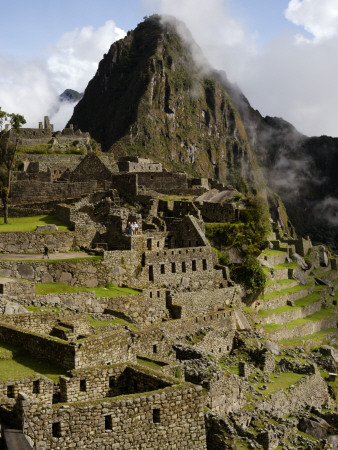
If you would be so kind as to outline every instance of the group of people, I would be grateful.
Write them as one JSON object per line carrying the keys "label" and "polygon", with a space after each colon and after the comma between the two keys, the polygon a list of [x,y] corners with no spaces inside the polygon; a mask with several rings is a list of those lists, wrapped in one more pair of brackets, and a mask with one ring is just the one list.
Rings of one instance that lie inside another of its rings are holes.
{"label": "group of people", "polygon": [[126,234],[129,235],[137,235],[138,233],[138,225],[136,221],[134,222],[129,222],[128,220],[126,228]]}

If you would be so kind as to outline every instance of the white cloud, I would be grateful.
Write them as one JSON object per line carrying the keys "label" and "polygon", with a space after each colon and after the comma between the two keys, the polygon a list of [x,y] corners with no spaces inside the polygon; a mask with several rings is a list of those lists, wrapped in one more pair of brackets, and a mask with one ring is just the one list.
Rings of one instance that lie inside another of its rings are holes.
{"label": "white cloud", "polygon": [[53,78],[53,82],[60,91],[66,87],[81,91],[83,91],[91,78],[95,73],[98,63],[109,49],[111,44],[117,40],[122,38],[127,34],[122,30],[115,26],[114,22],[110,20],[101,27],[96,30],[91,26],[89,26],[64,34],[58,42],[50,49],[51,55],[48,59],[47,63],[49,71]]}
{"label": "white cloud", "polygon": [[56,44],[49,49],[49,56],[46,62],[33,60],[24,62],[17,61],[4,55],[0,54],[0,97],[2,110],[23,114],[27,121],[26,127],[37,127],[39,121],[43,120],[43,116],[50,115],[52,124],[54,120],[55,129],[62,129],[71,116],[74,105],[70,106],[64,103],[59,106],[58,97],[65,89],[70,88],[82,92],[96,71],[98,63],[109,49],[113,42],[125,36],[125,32],[115,26],[114,21],[107,21],[104,25],[96,30],[92,27],[87,27],[64,34]]}
{"label": "white cloud", "polygon": [[290,0],[287,8],[285,12],[285,17],[296,25],[304,27],[305,30],[314,36],[314,41],[318,42],[323,40],[330,39],[338,35],[338,0]]}

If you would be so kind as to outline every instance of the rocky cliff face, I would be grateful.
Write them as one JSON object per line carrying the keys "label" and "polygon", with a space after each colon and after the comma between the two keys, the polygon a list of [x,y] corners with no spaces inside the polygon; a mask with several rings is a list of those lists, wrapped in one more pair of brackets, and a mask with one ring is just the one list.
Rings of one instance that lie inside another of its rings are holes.
{"label": "rocky cliff face", "polygon": [[144,155],[161,162],[168,168],[185,170],[191,174],[217,178],[222,181],[231,183],[244,192],[252,189],[261,190],[265,184],[254,155],[250,148],[242,121],[233,103],[218,74],[210,69],[199,54],[200,64],[193,56],[192,44],[188,44],[177,32],[174,24],[162,21],[159,16],[152,16],[141,24],[124,39],[114,43],[99,65],[98,71],[87,87],[83,98],[76,107],[70,122],[83,131],[89,131],[94,138],[101,143],[103,150],[112,152],[117,156],[128,154]]}

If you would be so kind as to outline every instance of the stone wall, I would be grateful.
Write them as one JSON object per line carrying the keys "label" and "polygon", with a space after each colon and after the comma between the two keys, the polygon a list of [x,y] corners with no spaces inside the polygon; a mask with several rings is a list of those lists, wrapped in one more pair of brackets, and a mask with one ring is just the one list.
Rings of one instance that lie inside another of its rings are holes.
{"label": "stone wall", "polygon": [[78,342],[76,346],[76,350],[75,363],[73,368],[77,369],[91,367],[104,364],[111,364],[128,361],[132,362],[136,362],[135,348],[129,330],[114,330],[109,332],[103,333],[89,337]]}
{"label": "stone wall", "polygon": [[275,416],[281,417],[285,414],[295,415],[299,412],[303,412],[306,407],[312,407],[319,408],[328,407],[330,403],[330,397],[328,391],[327,385],[317,370],[314,375],[306,376],[301,379],[287,390],[280,390],[275,393],[271,394],[270,399],[257,404],[257,409],[262,409],[269,412]]}
{"label": "stone wall", "polygon": [[187,336],[195,333],[202,328],[209,327],[216,330],[223,331],[228,331],[236,329],[237,323],[235,311],[219,311],[213,313],[200,315],[193,317],[165,322],[157,327],[163,331],[165,335],[174,339],[184,338]]}
{"label": "stone wall", "polygon": [[336,317],[332,316],[321,320],[315,321],[309,321],[302,325],[292,328],[287,328],[285,327],[274,330],[268,333],[269,339],[278,340],[290,339],[295,337],[304,336],[315,333],[319,331],[324,330],[330,328],[336,328]]}
{"label": "stone wall", "polygon": [[15,379],[9,378],[0,381],[0,400],[1,404],[13,404],[14,400],[13,399],[17,398],[19,391],[29,396],[37,399],[42,402],[52,403],[54,382],[52,380],[40,375],[19,379]]}
{"label": "stone wall", "polygon": [[271,314],[262,318],[260,322],[264,324],[272,324],[270,323],[278,324],[282,324],[290,322],[294,320],[307,317],[309,315],[313,314],[321,309],[322,305],[322,301],[320,300],[305,306],[304,308],[300,308],[294,309],[290,311],[278,314]]}
{"label": "stone wall", "polygon": [[208,202],[204,202],[199,205],[197,202],[197,206],[200,210],[203,218],[206,222],[214,222],[218,223],[225,222],[234,222],[239,219],[239,210],[235,206],[235,205],[231,203],[227,204],[223,204]]}
{"label": "stone wall", "polygon": [[25,329],[32,332],[32,333],[36,333],[48,335],[53,327],[57,322],[56,316],[52,313],[44,313],[38,314],[26,313],[24,314],[20,314],[2,315],[0,318],[2,324],[8,324],[12,325],[21,329]]}
{"label": "stone wall", "polygon": [[162,172],[162,163],[155,163],[149,159],[134,157],[136,158],[128,157],[127,156],[128,160],[122,157],[119,160],[117,164],[118,166],[119,172]]}
{"label": "stone wall", "polygon": [[26,350],[34,356],[34,357],[47,360],[67,369],[73,369],[75,366],[75,346],[59,339],[46,336],[40,336],[31,332],[25,331],[12,325],[0,321],[0,340],[7,343],[13,344]]}
{"label": "stone wall", "polygon": [[54,182],[54,183],[35,181],[14,181],[11,186],[11,196],[13,204],[19,204],[39,202],[45,202],[54,200],[58,200],[62,201],[68,198],[79,198],[82,196],[95,192],[97,188],[97,181],[76,182],[72,183],[64,182]]}
{"label": "stone wall", "polygon": [[149,285],[154,284],[160,286],[181,285],[179,284],[186,283],[195,289],[205,286],[212,287],[223,280],[223,276],[222,271],[214,270],[214,261],[215,257],[214,252],[210,247],[188,247],[190,248],[172,249],[145,253],[143,272],[141,278],[144,285]]}
{"label": "stone wall", "polygon": [[112,173],[103,161],[94,153],[89,153],[72,172],[69,179],[72,182],[85,182],[91,180],[97,182],[97,186],[103,188],[105,184],[105,181],[110,181]]}
{"label": "stone wall", "polygon": [[194,348],[200,351],[204,352],[209,355],[214,355],[217,360],[223,356],[228,355],[233,349],[235,330],[232,330],[227,332],[215,331],[209,331],[201,341],[194,345]]}
{"label": "stone wall", "polygon": [[[155,449],[171,448],[205,450],[206,442],[203,408],[203,399],[200,387],[186,383],[169,387],[146,394],[136,394],[132,397],[126,396],[114,398],[107,398],[100,402],[81,402],[74,404],[63,404],[51,406],[34,402],[30,399],[21,400],[20,407],[24,409],[33,430],[31,430],[27,422],[24,423],[24,433],[34,439],[34,434],[38,441],[46,444],[46,449],[69,448],[69,447],[81,449],[88,448],[100,450],[106,447],[124,449],[145,447]],[[41,417],[40,421],[36,421],[36,417]]]}
{"label": "stone wall", "polygon": [[160,326],[149,328],[138,331],[135,335],[135,351],[138,356],[145,357],[151,359],[160,359],[175,362],[176,360],[175,353],[173,350],[170,338],[173,338]]}
{"label": "stone wall", "polygon": [[135,198],[138,194],[138,176],[135,172],[131,174],[113,174],[110,182],[109,183],[109,187],[115,189],[119,192],[119,195],[126,199],[131,198],[129,199],[135,200]]}
{"label": "stone wall", "polygon": [[20,232],[0,233],[0,252],[9,253],[39,253],[43,254],[44,245],[47,245],[50,251],[68,252],[73,247],[75,234],[71,232],[51,232],[47,233],[34,231],[35,232]]}
{"label": "stone wall", "polygon": [[236,286],[237,287],[232,287],[210,290],[203,289],[199,291],[174,293],[174,294],[170,296],[170,300],[171,304],[180,307],[180,317],[175,318],[184,318],[195,315],[216,311],[222,309],[231,304],[235,304],[239,301],[241,292],[240,288]]}
{"label": "stone wall", "polygon": [[76,261],[66,260],[61,260],[50,262],[46,260],[28,262],[10,261],[0,261],[0,275],[7,277],[11,277],[21,279],[26,279],[35,282],[61,282],[75,286],[83,286],[94,287],[100,285],[105,285],[109,282],[121,285],[125,283],[131,287],[133,278],[131,272],[128,273],[122,266],[114,265],[104,261],[99,261],[92,260],[80,259]]}
{"label": "stone wall", "polygon": [[138,172],[138,185],[159,192],[163,192],[174,189],[177,190],[183,190],[188,189],[187,179],[187,175],[185,173],[165,172],[153,172],[155,173]]}
{"label": "stone wall", "polygon": [[262,297],[254,302],[253,305],[255,308],[259,307],[265,310],[269,310],[277,308],[284,306],[289,302],[293,302],[310,294],[313,292],[314,288],[312,285],[311,287],[305,288],[301,290],[284,294],[280,294],[279,296],[265,300]]}
{"label": "stone wall", "polygon": [[163,388],[173,384],[164,379],[163,373],[160,377],[154,372],[150,373],[144,372],[140,366],[132,366],[129,364],[117,364],[110,366],[99,366],[95,368],[78,370],[72,372],[70,377],[60,376],[60,401],[65,402],[92,401],[96,399],[108,397],[113,397],[125,394],[132,394],[151,391]]}
{"label": "stone wall", "polygon": [[14,280],[16,279],[2,280],[0,277],[0,293],[5,295],[18,297],[21,298],[26,298],[24,297],[32,298],[35,294],[35,284],[24,281]]}

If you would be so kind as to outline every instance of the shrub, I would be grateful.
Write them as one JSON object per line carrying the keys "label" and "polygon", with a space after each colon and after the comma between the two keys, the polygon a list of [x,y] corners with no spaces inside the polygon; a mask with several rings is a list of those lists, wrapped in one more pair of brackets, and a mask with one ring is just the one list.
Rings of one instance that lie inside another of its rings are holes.
{"label": "shrub", "polygon": [[245,261],[245,262],[240,265],[235,265],[231,266],[230,270],[232,279],[236,282],[242,285],[247,289],[249,289],[255,292],[261,291],[264,289],[266,281],[266,276],[258,260],[252,256],[248,256]]}

